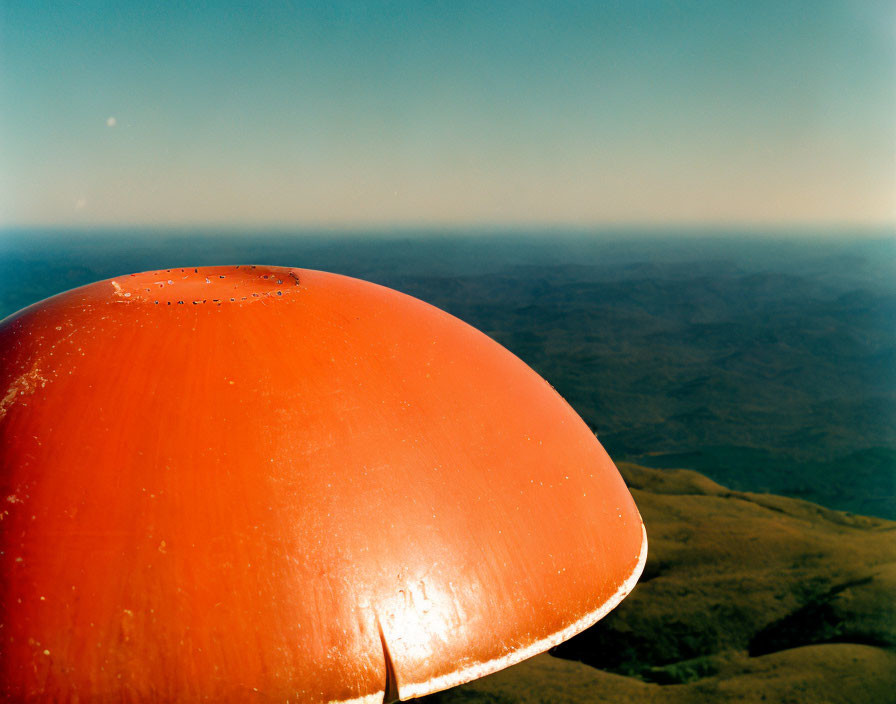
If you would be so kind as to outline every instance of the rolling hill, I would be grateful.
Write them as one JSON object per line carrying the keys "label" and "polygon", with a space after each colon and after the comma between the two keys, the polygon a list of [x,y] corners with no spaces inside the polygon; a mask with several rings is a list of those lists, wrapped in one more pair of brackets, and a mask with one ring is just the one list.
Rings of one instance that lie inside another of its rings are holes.
{"label": "rolling hill", "polygon": [[484,679],[422,699],[429,704],[481,703],[500,704],[622,702],[896,702],[896,522],[836,512],[801,500],[772,495],[732,491],[693,471],[666,471],[624,464],[619,467],[632,490],[648,529],[650,552],[644,575],[633,593],[601,622],[546,654]]}

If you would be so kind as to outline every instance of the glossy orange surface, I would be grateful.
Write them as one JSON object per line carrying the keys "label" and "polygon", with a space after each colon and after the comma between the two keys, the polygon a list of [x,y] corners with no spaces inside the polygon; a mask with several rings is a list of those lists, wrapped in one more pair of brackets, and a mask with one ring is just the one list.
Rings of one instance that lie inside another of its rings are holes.
{"label": "glossy orange surface", "polygon": [[452,316],[411,297],[366,282],[314,271],[261,267],[220,267],[144,273],[92,284],[30,307],[0,324],[1,689],[7,699],[47,701],[240,701],[279,702],[382,701],[384,690],[406,697],[458,683],[505,665],[590,624],[630,589],[643,563],[642,525],[637,509],[611,460],[583,422],[543,379],[501,346]]}

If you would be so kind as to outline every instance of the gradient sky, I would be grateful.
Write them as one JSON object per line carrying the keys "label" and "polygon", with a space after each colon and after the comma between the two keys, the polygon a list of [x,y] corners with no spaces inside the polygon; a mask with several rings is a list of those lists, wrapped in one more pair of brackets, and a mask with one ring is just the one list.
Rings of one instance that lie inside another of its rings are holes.
{"label": "gradient sky", "polygon": [[597,225],[611,223],[847,223],[892,224],[896,219],[896,3],[849,0],[705,2],[619,0],[615,2],[440,1],[356,2],[169,2],[0,0],[0,226],[123,224],[382,225]]}

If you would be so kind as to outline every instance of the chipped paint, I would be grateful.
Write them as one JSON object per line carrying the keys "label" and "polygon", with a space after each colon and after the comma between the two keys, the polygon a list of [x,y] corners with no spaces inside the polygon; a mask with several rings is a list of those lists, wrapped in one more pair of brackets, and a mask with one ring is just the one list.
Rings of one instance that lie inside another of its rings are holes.
{"label": "chipped paint", "polygon": [[36,362],[29,372],[23,374],[16,378],[7,390],[0,402],[0,420],[5,417],[8,409],[22,396],[33,394],[39,388],[44,388],[48,381],[41,373]]}
{"label": "chipped paint", "polygon": [[296,293],[302,289],[298,272],[284,267],[259,266],[227,267],[217,266],[178,269],[146,272],[108,281],[112,287],[115,300],[121,303],[148,302],[154,305],[186,304],[220,306],[227,303],[242,304],[253,299],[280,298]]}

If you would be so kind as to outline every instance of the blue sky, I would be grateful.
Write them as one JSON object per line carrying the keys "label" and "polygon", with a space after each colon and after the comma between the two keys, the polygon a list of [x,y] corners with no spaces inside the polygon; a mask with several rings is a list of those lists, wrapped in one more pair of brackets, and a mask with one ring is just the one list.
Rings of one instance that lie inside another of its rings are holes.
{"label": "blue sky", "polygon": [[896,218],[896,8],[891,1],[733,2],[320,2],[220,3],[54,2],[3,0],[0,18],[0,225],[226,224],[308,226],[428,225],[777,224],[892,224]]}

